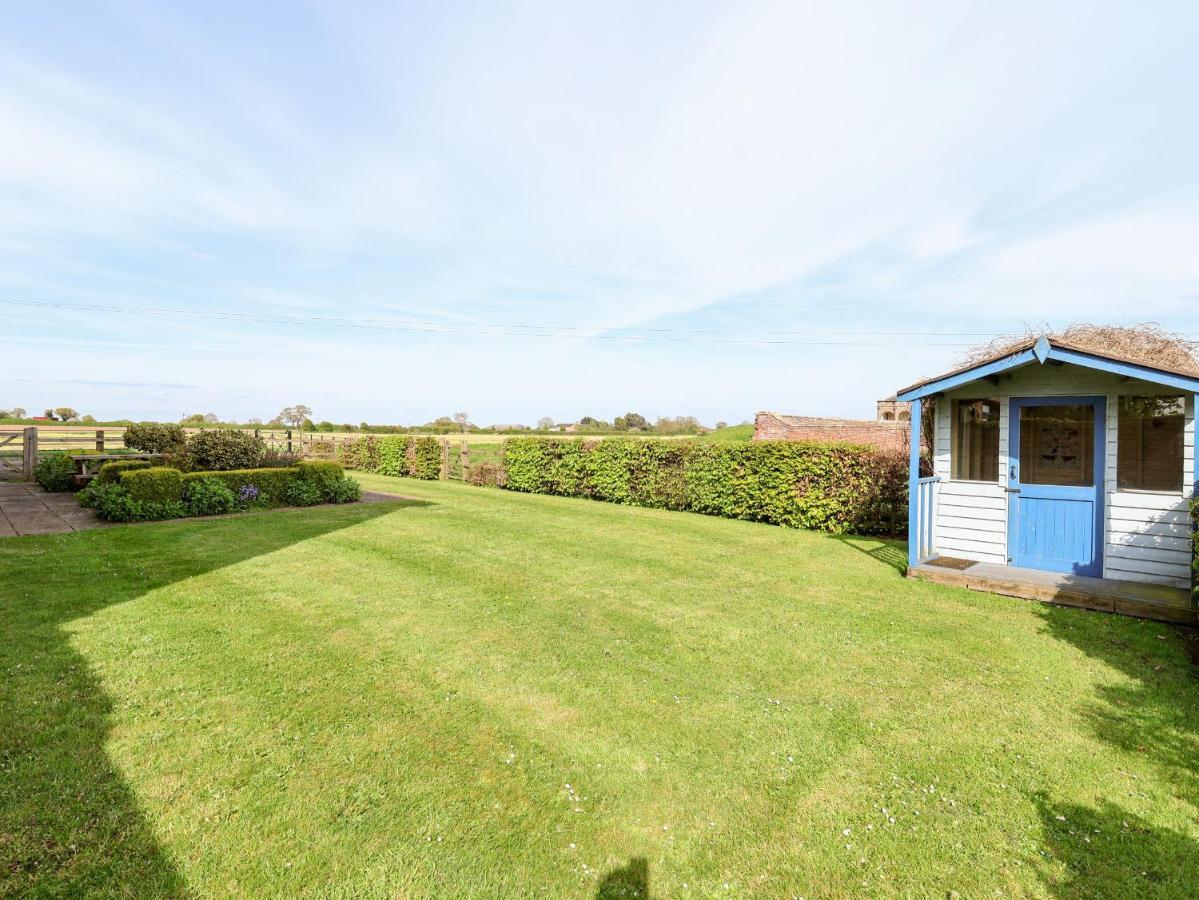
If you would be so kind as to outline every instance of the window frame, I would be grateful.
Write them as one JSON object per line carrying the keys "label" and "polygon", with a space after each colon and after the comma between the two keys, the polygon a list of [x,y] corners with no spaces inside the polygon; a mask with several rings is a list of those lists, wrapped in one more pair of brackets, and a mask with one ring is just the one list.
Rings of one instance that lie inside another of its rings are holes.
{"label": "window frame", "polygon": [[[1158,393],[1123,393],[1117,395],[1115,406],[1116,457],[1114,467],[1114,492],[1120,494],[1133,494],[1168,497],[1183,496],[1190,496],[1188,475],[1186,471],[1185,455],[1187,427],[1188,394]],[[1178,488],[1164,489],[1129,487],[1121,487],[1120,468],[1120,454],[1124,443],[1121,434],[1124,419],[1123,402],[1127,399],[1169,399],[1181,402],[1182,429],[1180,433],[1181,451],[1178,469],[1180,484]],[[1199,441],[1195,450],[1199,451]],[[1195,411],[1199,415],[1199,407]]]}
{"label": "window frame", "polygon": [[[948,398],[950,423],[949,481],[972,484],[1000,484],[1000,461],[1003,456],[1003,451],[1000,428],[1003,412],[1003,400],[997,397],[965,397],[961,398]],[[959,434],[962,426],[959,419],[959,404],[976,404],[979,403],[994,404],[996,409],[996,451],[994,461],[994,475],[990,478],[970,478],[958,476],[959,444]]]}

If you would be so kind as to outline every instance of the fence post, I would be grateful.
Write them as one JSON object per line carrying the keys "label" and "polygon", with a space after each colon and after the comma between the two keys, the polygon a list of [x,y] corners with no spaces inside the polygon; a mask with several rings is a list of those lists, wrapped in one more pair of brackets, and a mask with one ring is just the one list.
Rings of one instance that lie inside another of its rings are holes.
{"label": "fence post", "polygon": [[469,484],[470,462],[470,457],[469,444],[464,441],[461,444],[461,451],[460,455],[462,475],[462,481]]}
{"label": "fence post", "polygon": [[97,429],[95,436],[95,448],[97,452],[103,452],[105,448],[105,433],[103,429]]}
{"label": "fence post", "polygon": [[292,430],[288,429],[286,432],[286,441],[287,451],[290,455],[293,451],[292,438]]}
{"label": "fence post", "polygon": [[24,428],[23,441],[22,474],[25,479],[32,479],[38,460],[38,429],[34,426]]}
{"label": "fence post", "polygon": [[449,476],[449,451],[448,440],[443,438],[441,441],[441,463],[439,476],[442,481],[448,480]]}

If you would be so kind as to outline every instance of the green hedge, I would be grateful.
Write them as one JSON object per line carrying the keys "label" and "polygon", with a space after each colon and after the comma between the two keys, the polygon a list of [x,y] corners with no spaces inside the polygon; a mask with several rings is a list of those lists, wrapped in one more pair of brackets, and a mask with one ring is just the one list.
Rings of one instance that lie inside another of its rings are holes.
{"label": "green hedge", "polygon": [[365,436],[342,444],[339,449],[339,460],[347,468],[393,476],[411,477],[426,480],[439,479],[441,466],[441,443],[433,437],[408,435],[395,435],[380,438]]}
{"label": "green hedge", "polygon": [[138,468],[122,471],[119,480],[120,485],[127,491],[131,499],[140,503],[165,503],[182,501],[183,491],[183,474],[177,469],[160,466],[145,468]]}
{"label": "green hedge", "polygon": [[289,487],[300,475],[300,470],[296,467],[274,467],[230,470],[225,471],[189,472],[182,476],[184,487],[196,480],[210,478],[222,481],[238,496],[244,487],[252,487],[257,489],[259,501],[268,505],[279,505],[285,503]]}
{"label": "green hedge", "polygon": [[773,441],[744,444],[719,444],[677,440],[608,439],[596,441],[570,439],[512,438],[503,443],[507,489],[527,492],[583,497],[626,504],[680,510],[835,533],[900,534],[906,528],[908,456],[850,444]]}
{"label": "green hedge", "polygon": [[111,461],[103,464],[98,471],[95,481],[102,484],[113,483],[118,483],[123,473],[130,471],[154,467],[154,463],[149,460],[136,460],[123,460]]}

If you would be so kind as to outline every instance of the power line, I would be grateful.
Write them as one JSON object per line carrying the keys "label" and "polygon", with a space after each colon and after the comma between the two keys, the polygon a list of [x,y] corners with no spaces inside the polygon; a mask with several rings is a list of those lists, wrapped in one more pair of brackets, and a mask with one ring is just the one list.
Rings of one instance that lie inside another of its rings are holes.
{"label": "power line", "polygon": [[[903,346],[880,341],[839,340],[843,338],[984,338],[996,336],[993,332],[873,331],[803,331],[799,330],[738,332],[712,329],[653,328],[490,323],[461,324],[420,320],[364,319],[291,314],[281,315],[159,307],[134,307],[103,304],[75,304],[50,301],[10,299],[0,298],[0,303],[15,306],[59,309],[68,311],[93,312],[295,326],[321,326],[386,331],[393,330],[433,334],[557,338],[579,338],[639,342],[707,343],[822,346],[855,346],[876,347]],[[962,347],[969,343],[935,343],[931,346]],[[674,334],[700,336],[688,338],[657,337]],[[782,336],[814,338],[810,340],[782,339]],[[754,335],[759,337],[733,337],[737,335]],[[766,340],[762,336],[780,336]]]}

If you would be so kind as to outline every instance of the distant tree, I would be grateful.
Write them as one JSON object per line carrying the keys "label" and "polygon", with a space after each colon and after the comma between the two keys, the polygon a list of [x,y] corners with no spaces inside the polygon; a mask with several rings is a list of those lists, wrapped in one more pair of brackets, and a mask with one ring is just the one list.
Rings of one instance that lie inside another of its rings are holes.
{"label": "distant tree", "polygon": [[88,414],[81,417],[80,422],[86,424],[95,424],[97,420],[96,420],[94,416]]}
{"label": "distant tree", "polygon": [[185,416],[180,420],[180,424],[186,426],[196,426],[205,424],[206,420],[205,414],[201,413],[194,413]]}
{"label": "distant tree", "polygon": [[301,429],[304,430],[310,431],[314,430],[316,426],[310,418],[305,418],[301,423]]}
{"label": "distant tree", "polygon": [[26,414],[26,409],[19,407],[14,407],[6,412],[4,416],[19,419],[25,418]]}
{"label": "distant tree", "polygon": [[69,422],[79,417],[79,413],[75,409],[63,406],[54,409],[53,412],[62,422]]}
{"label": "distant tree", "polygon": [[247,420],[247,424],[256,425],[262,425],[262,419],[257,417],[253,417]]}
{"label": "distant tree", "polygon": [[539,430],[548,431],[554,426],[554,419],[550,417],[542,417],[537,420],[536,427]]}
{"label": "distant tree", "polygon": [[286,407],[278,414],[277,419],[286,424],[296,427],[301,427],[306,419],[310,419],[312,412],[311,408],[305,405],[299,404],[298,405]]}
{"label": "distant tree", "polygon": [[220,421],[219,417],[214,413],[210,412],[203,415],[203,422],[206,424],[218,424]]}
{"label": "distant tree", "polygon": [[331,432],[335,430],[334,425],[330,422],[326,421],[322,421],[315,426],[316,430],[320,432]]}
{"label": "distant tree", "polygon": [[613,423],[614,428],[619,431],[636,430],[648,430],[648,423],[644,416],[634,412],[629,412],[622,416],[618,416]]}
{"label": "distant tree", "polygon": [[47,418],[53,420],[57,419],[56,418],[55,412],[51,407],[44,410],[43,415]]}
{"label": "distant tree", "polygon": [[718,421],[715,426],[716,430],[720,430],[728,427],[728,423],[723,421]]}
{"label": "distant tree", "polygon": [[456,412],[452,417],[455,424],[461,431],[466,431],[470,421],[468,412]]}
{"label": "distant tree", "polygon": [[353,433],[358,430],[357,426],[350,423],[344,423],[339,426],[339,430],[346,432]]}

